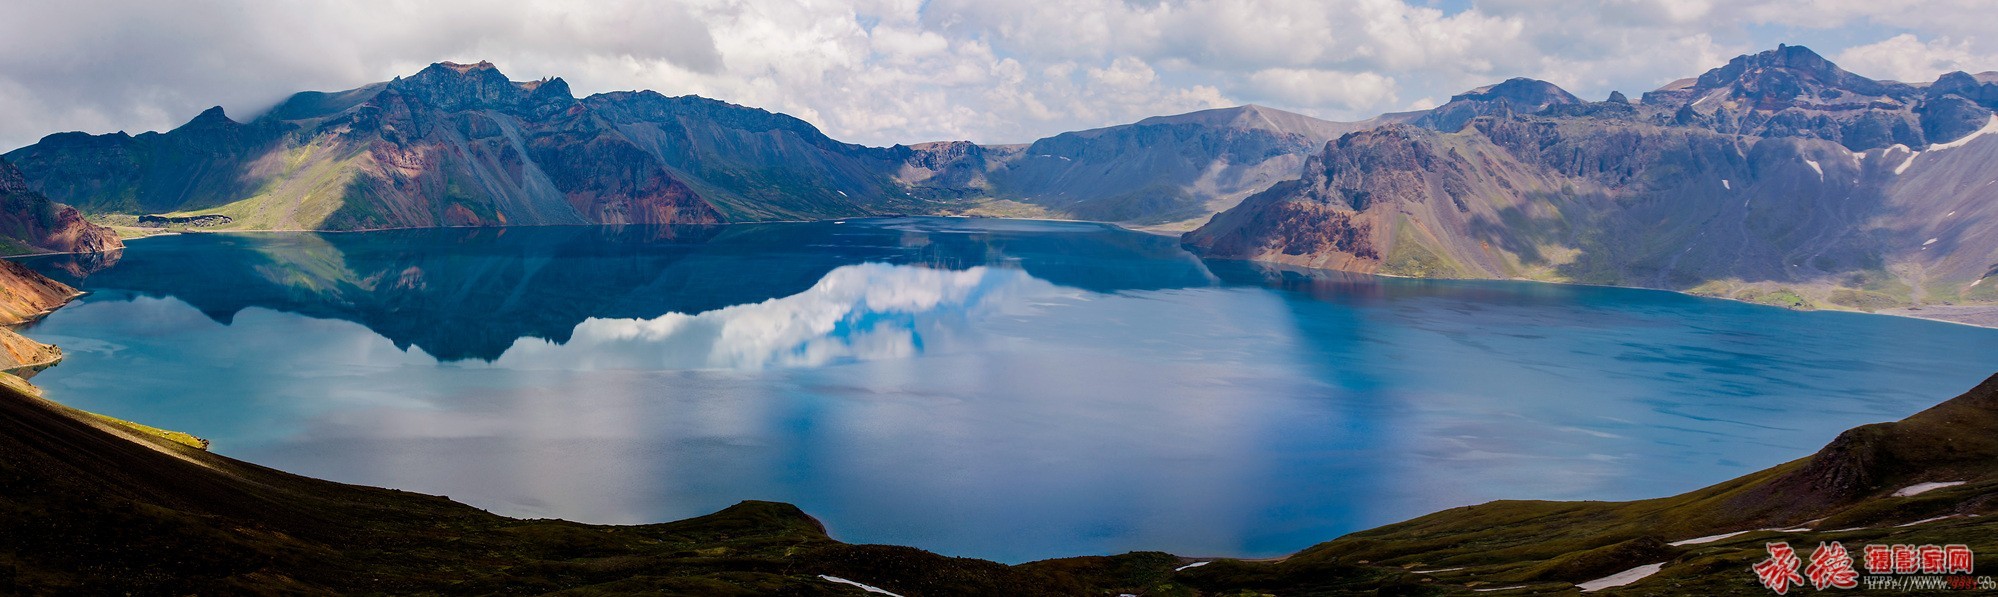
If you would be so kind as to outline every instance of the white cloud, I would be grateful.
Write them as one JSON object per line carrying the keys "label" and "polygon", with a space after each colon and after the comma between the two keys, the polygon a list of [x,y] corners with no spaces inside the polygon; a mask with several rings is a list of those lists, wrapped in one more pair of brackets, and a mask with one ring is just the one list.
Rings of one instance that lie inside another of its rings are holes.
{"label": "white cloud", "polygon": [[608,0],[588,3],[361,0],[338,3],[236,0],[142,3],[107,0],[16,0],[0,26],[0,147],[17,147],[50,132],[162,129],[177,125],[209,105],[222,104],[240,119],[296,90],[343,89],[410,73],[435,60],[492,60],[517,80],[562,75],[578,93],[647,88],[670,94],[699,94],[800,116],[842,140],[879,145],[945,139],[1018,143],[1054,133],[1221,105],[1265,103],[1327,118],[1356,119],[1437,99],[1512,76],[1542,77],[1591,99],[1616,89],[1635,94],[1781,42],[1807,42],[1869,75],[1901,77],[1942,69],[1988,70],[1998,47],[1982,38],[1986,7],[1978,0],[1479,0],[1466,9],[1439,10],[1424,0],[1023,0],[863,0],[858,2],[747,0]]}
{"label": "white cloud", "polygon": [[1359,111],[1392,104],[1395,100],[1395,79],[1372,72],[1352,73],[1311,69],[1274,68],[1257,71],[1248,77],[1253,89],[1288,106],[1336,106],[1348,110]]}
{"label": "white cloud", "polygon": [[1832,58],[1844,68],[1865,76],[1890,79],[1906,82],[1930,82],[1947,72],[1961,70],[1973,72],[1998,68],[1998,57],[1974,51],[1969,40],[1954,40],[1944,37],[1925,42],[1913,34],[1901,34],[1875,43],[1847,48]]}

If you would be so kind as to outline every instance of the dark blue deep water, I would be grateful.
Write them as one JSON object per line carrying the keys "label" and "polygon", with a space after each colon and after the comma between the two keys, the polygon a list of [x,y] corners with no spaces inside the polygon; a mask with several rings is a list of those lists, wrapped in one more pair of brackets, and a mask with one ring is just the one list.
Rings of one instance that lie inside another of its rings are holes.
{"label": "dark blue deep water", "polygon": [[823,520],[837,538],[1009,561],[1151,549],[1194,555],[1268,556],[1438,509],[1501,498],[1634,499],[1686,491],[1808,454],[1849,426],[1900,418],[1961,392],[1998,369],[1998,331],[1865,314],[1795,312],[1662,292],[1525,283],[1382,279],[1195,258],[1168,238],[1089,224],[949,219],[899,219],[713,227],[535,228],[324,234],[187,235],[139,240],[113,265],[40,258],[31,264],[92,293],[24,332],[65,348],[69,360],[35,378],[56,401],[206,437],[219,453],[315,477],[440,494],[503,514],[611,523],[662,521],[708,513],[745,498],[794,502]]}

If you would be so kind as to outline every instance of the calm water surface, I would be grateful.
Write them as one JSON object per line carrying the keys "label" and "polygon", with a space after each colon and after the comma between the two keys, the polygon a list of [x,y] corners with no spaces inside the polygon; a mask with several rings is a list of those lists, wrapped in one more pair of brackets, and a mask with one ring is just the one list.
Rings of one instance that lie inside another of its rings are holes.
{"label": "calm water surface", "polygon": [[95,271],[57,257],[30,264],[93,293],[25,331],[66,349],[68,360],[35,378],[59,402],[208,437],[222,454],[316,477],[441,494],[506,515],[614,523],[661,521],[705,514],[746,498],[794,502],[823,520],[837,538],[1009,561],[1151,549],[1198,555],[1267,556],[1438,509],[1500,498],[1627,499],[1674,494],[1806,455],[1851,425],[1901,418],[1964,390],[1998,369],[1998,331],[1889,317],[1798,312],[1649,291],[1503,282],[1410,281],[1195,259],[1167,238],[1088,224],[945,219],[708,227],[538,228],[327,234],[188,235],[137,240],[119,262]]}

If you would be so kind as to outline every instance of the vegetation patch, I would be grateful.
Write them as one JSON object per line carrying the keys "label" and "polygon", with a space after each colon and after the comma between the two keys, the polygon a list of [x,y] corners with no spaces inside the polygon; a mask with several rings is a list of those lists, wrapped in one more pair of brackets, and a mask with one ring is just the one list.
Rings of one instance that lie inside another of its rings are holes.
{"label": "vegetation patch", "polygon": [[1891,308],[1905,304],[1905,302],[1883,293],[1845,288],[1832,290],[1828,298],[1829,302],[1842,306],[1868,311]]}
{"label": "vegetation patch", "polygon": [[1752,287],[1741,290],[1735,293],[1732,298],[1746,302],[1784,307],[1796,309],[1808,309],[1813,307],[1811,301],[1799,293],[1789,288],[1766,289]]}
{"label": "vegetation patch", "polygon": [[1444,278],[1461,276],[1461,270],[1456,263],[1432,248],[1416,226],[1411,225],[1405,217],[1396,221],[1393,245],[1382,264],[1381,273],[1392,275],[1421,278]]}
{"label": "vegetation patch", "polygon": [[198,449],[205,450],[209,447],[211,441],[187,433],[162,429],[146,425],[86,411],[79,411],[96,420],[146,435],[163,439],[179,444]]}

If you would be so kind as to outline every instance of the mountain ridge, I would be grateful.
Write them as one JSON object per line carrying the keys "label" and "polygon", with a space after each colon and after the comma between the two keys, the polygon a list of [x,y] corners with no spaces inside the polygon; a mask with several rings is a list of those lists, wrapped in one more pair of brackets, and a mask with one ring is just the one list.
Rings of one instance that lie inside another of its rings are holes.
{"label": "mountain ridge", "polygon": [[1529,106],[1477,90],[1404,122],[1347,135],[1307,161],[1299,178],[1277,184],[1183,236],[1185,244],[1208,257],[1254,259],[1333,269],[1417,277],[1525,279],[1657,288],[1789,306],[1863,310],[1998,303],[1989,279],[1998,266],[1998,190],[1987,184],[1998,159],[1992,107],[1971,98],[1987,85],[1957,72],[1926,88],[1866,81],[1798,45],[1738,58],[1694,80],[1649,93],[1641,103],[1569,101],[1566,92],[1528,95],[1552,99]]}
{"label": "mountain ridge", "polygon": [[208,215],[223,228],[352,230],[402,227],[798,220],[909,213],[1049,216],[1153,224],[1204,217],[1275,181],[1323,142],[1360,125],[1325,121],[1259,106],[1210,110],[1063,134],[1016,146],[948,142],[872,147],[840,142],[796,117],[697,96],[670,97],[653,91],[611,91],[576,99],[562,78],[511,82],[493,63],[435,63],[413,74],[344,91],[295,93],[256,118],[240,123],[213,107],[170,131],[130,134],[57,133],[6,154],[26,171],[36,189],[95,214],[158,215],[183,219]]}

